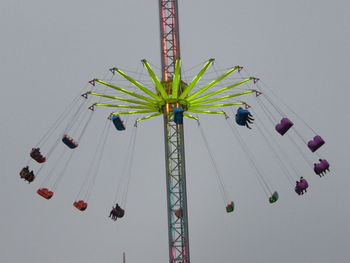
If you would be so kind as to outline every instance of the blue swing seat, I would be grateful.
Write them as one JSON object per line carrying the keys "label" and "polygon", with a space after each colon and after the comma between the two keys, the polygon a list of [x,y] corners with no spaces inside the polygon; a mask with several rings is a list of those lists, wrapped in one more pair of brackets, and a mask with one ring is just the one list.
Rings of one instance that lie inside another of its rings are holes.
{"label": "blue swing seat", "polygon": [[248,118],[250,113],[248,110],[241,108],[240,107],[237,111],[235,118],[236,123],[241,126],[245,126],[247,123]]}
{"label": "blue swing seat", "polygon": [[120,115],[112,115],[112,120],[114,125],[117,130],[121,131],[126,129],[124,124],[120,117],[118,116]]}
{"label": "blue swing seat", "polygon": [[181,108],[174,108],[174,122],[177,124],[183,124],[183,114],[184,110]]}

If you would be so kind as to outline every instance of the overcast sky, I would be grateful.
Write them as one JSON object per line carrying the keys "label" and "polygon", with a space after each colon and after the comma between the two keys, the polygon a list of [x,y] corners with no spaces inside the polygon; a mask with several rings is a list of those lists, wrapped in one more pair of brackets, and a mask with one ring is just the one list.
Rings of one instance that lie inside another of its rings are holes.
{"label": "overcast sky", "polygon": [[[202,121],[230,197],[236,202],[236,211],[231,214],[226,214],[212,167],[195,122],[185,120],[191,262],[253,263],[290,262],[310,263],[349,262],[350,229],[349,192],[350,181],[348,170],[350,113],[348,108],[350,55],[350,1],[300,0],[293,1],[259,0],[234,1],[230,0],[179,0],[181,52],[184,70],[214,57],[217,69],[238,65],[244,66],[248,72],[262,79],[276,94],[290,105],[327,142],[318,152],[331,163],[331,173],[320,179],[300,156],[286,146],[285,150],[310,184],[309,192],[301,197],[295,194],[292,187],[279,171],[272,171],[273,154],[260,148],[261,138],[255,129],[241,129],[260,165],[280,194],[280,201],[273,205],[269,204],[254,175],[254,171],[221,116],[204,117]],[[108,218],[120,177],[132,123],[128,122],[126,134],[113,134],[108,140],[99,175],[87,210],[83,213],[73,208],[72,204],[84,179],[105,118],[111,109],[102,110],[89,127],[89,134],[83,141],[86,148],[78,149],[52,200],[45,200],[35,193],[51,169],[59,174],[60,164],[55,171],[53,162],[48,164],[35,182],[29,185],[19,178],[18,172],[29,160],[28,153],[90,79],[104,76],[113,65],[136,72],[141,66],[140,60],[145,58],[157,67],[160,63],[158,0],[130,1],[112,0],[88,1],[0,0],[0,73],[1,77],[0,130],[0,161],[2,169],[2,181],[0,185],[0,259],[1,263],[26,262],[74,263],[93,262],[121,262],[123,250],[127,255],[127,262],[168,262],[168,247],[163,134],[162,118],[153,119],[139,125],[125,218],[115,223]],[[318,158],[306,149],[305,153],[313,162]],[[300,132],[310,135],[310,131],[303,127]],[[273,137],[281,141],[277,132]],[[251,95],[247,101],[256,99]]]}

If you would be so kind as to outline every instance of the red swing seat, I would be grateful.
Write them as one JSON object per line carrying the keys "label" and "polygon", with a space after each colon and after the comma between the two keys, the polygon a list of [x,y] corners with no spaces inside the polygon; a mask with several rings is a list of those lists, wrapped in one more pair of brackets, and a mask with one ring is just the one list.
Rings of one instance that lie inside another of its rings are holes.
{"label": "red swing seat", "polygon": [[85,211],[87,208],[88,204],[82,200],[80,200],[73,203],[74,208],[75,206],[78,210],[82,211]]}
{"label": "red swing seat", "polygon": [[42,189],[38,189],[37,192],[38,194],[46,199],[51,199],[54,193],[46,188],[40,188]]}

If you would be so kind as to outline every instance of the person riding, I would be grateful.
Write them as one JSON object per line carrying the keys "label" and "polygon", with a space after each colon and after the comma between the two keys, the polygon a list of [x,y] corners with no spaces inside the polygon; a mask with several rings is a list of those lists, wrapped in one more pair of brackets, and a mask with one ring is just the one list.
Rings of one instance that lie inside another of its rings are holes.
{"label": "person riding", "polygon": [[111,209],[109,216],[110,218],[111,216],[112,220],[116,220],[116,207],[112,207],[112,211]]}
{"label": "person riding", "polygon": [[23,168],[22,169],[20,172],[20,177],[23,178],[24,178],[28,175],[29,171],[29,166],[27,166]]}
{"label": "person riding", "polygon": [[32,155],[35,157],[40,157],[41,156],[40,149],[41,148],[32,148]]}
{"label": "person riding", "polygon": [[[304,184],[302,183],[306,180],[302,177],[300,177],[300,183]],[[307,192],[307,189],[304,187],[302,187],[302,194],[304,194],[304,191]]]}
{"label": "person riding", "polygon": [[298,181],[296,181],[295,192],[299,195],[303,194],[302,193],[302,190],[299,184],[301,183]]}
{"label": "person riding", "polygon": [[33,170],[31,170],[28,175],[27,177],[30,181],[31,178],[34,178],[34,174]]}

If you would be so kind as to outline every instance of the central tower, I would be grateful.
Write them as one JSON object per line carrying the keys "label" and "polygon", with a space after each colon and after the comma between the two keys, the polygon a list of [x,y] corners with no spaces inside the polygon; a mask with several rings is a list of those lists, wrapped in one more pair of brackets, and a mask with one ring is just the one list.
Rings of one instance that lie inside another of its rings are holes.
{"label": "central tower", "polygon": [[[164,131],[165,156],[166,172],[167,200],[169,251],[169,263],[190,263],[188,224],[188,217],[186,183],[185,155],[184,142],[184,131],[183,124],[176,124],[173,120],[173,108],[183,108],[177,101],[172,102],[167,102],[163,107]],[[159,0],[160,34],[162,82],[169,97],[174,93],[178,93],[180,90],[173,90],[173,83],[176,82],[175,86],[181,88],[181,74],[180,65],[175,65],[180,62],[179,24],[178,21],[178,5],[177,0]],[[180,71],[175,75],[175,69]],[[172,97],[178,97],[177,95]]]}

